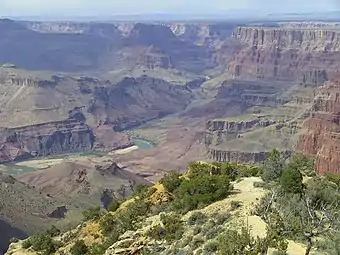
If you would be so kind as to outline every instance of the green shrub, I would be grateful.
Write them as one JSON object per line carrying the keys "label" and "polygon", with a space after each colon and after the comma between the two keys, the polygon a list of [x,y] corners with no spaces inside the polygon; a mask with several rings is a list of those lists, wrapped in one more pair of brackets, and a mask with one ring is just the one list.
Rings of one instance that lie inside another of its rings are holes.
{"label": "green shrub", "polygon": [[105,236],[109,235],[116,227],[116,222],[113,216],[109,213],[107,214],[101,218],[100,223],[100,227],[102,231]]}
{"label": "green shrub", "polygon": [[52,239],[51,236],[44,234],[36,234],[38,235],[31,236],[29,239],[31,246],[35,251],[43,251],[45,255],[46,254],[51,254],[55,252],[58,248],[59,244]]}
{"label": "green shrub", "polygon": [[340,188],[340,174],[331,173],[327,173],[325,176],[326,178],[329,182],[333,182],[335,184]]}
{"label": "green shrub", "polygon": [[[255,255],[261,254],[261,242],[251,236],[249,229],[243,227],[241,232],[240,232],[233,230],[229,230],[220,236],[218,240],[218,254],[224,255],[227,254],[236,255],[240,254]],[[249,247],[253,248],[250,251]]]}
{"label": "green shrub", "polygon": [[205,243],[205,238],[204,240],[203,236],[199,235],[197,236],[195,236],[192,241],[191,246],[195,251],[197,249]]}
{"label": "green shrub", "polygon": [[157,225],[152,228],[148,231],[148,236],[149,236],[157,240],[159,240],[164,239],[168,241],[180,240],[184,232],[184,226],[182,221],[181,220],[181,215],[175,214],[170,214],[168,215],[164,214],[160,214],[162,225]]}
{"label": "green shrub", "polygon": [[180,178],[181,176],[180,174],[173,172],[169,173],[167,173],[161,180],[160,182],[168,192],[172,193],[173,192],[181,185],[182,181]]}
{"label": "green shrub", "polygon": [[82,212],[83,220],[83,221],[98,220],[99,220],[102,215],[101,209],[98,205],[97,207],[88,208],[88,209]]}
{"label": "green shrub", "polygon": [[262,179],[267,182],[273,181],[277,181],[281,176],[284,170],[284,166],[285,160],[282,156],[280,152],[278,150],[274,149],[270,154],[266,161],[265,162],[263,168]]}
{"label": "green shrub", "polygon": [[219,214],[215,215],[214,219],[215,219],[217,225],[222,225],[227,221],[230,219],[231,215],[230,213],[222,213],[224,214]]}
{"label": "green shrub", "polygon": [[303,177],[299,170],[297,168],[289,167],[283,172],[283,173],[281,177],[280,178],[280,184],[283,189],[286,193],[301,194],[303,193],[304,189],[303,181]]}
{"label": "green shrub", "polygon": [[185,213],[192,210],[203,207],[214,202],[221,200],[225,198],[229,195],[232,188],[230,184],[229,177],[226,175],[199,175],[189,179],[183,180],[179,187],[175,191],[175,198],[173,204],[174,209],[181,212]]}
{"label": "green shrub", "polygon": [[205,232],[204,231],[204,236],[209,240],[211,240],[218,236],[222,231],[222,227],[219,225],[215,226],[214,227],[209,229],[205,228],[204,230]]}
{"label": "green shrub", "polygon": [[83,255],[87,254],[88,250],[88,248],[85,244],[83,240],[79,240],[81,241],[76,241],[76,242],[70,250],[70,253],[73,255]]}
{"label": "green shrub", "polygon": [[148,185],[137,185],[134,191],[133,197],[138,197],[139,199],[143,199],[147,198],[153,194],[157,189],[153,187],[149,187]]}
{"label": "green shrub", "polygon": [[105,253],[109,246],[107,246],[104,244],[95,244],[91,245],[88,249],[87,255],[101,255],[105,254]]}
{"label": "green shrub", "polygon": [[309,176],[311,177],[316,175],[315,170],[315,164],[314,159],[306,156],[302,154],[294,154],[289,160],[288,167],[294,168],[299,170],[302,173],[307,176]]}
{"label": "green shrub", "polygon": [[210,254],[215,253],[218,249],[218,242],[216,241],[211,241],[207,243],[204,247],[204,252]]}
{"label": "green shrub", "polygon": [[189,225],[194,225],[199,224],[199,225],[203,224],[207,221],[207,217],[201,212],[193,212],[189,218],[187,222],[188,222]]}
{"label": "green shrub", "polygon": [[193,234],[194,236],[198,235],[201,231],[202,230],[200,226],[195,226],[193,229]]}
{"label": "green shrub", "polygon": [[60,235],[61,231],[53,225],[51,228],[52,229],[47,230],[46,233],[48,235],[52,237],[55,237]]}
{"label": "green shrub", "polygon": [[110,212],[114,212],[119,208],[120,204],[118,200],[113,200],[108,206],[107,210]]}
{"label": "green shrub", "polygon": [[231,211],[233,211],[241,207],[242,206],[242,202],[241,201],[237,201],[233,200],[235,201],[231,201],[230,207],[231,205]]}
{"label": "green shrub", "polygon": [[32,245],[30,239],[27,239],[23,241],[22,246],[23,249],[27,249],[31,247]]}
{"label": "green shrub", "polygon": [[161,220],[165,230],[165,239],[168,241],[174,240],[178,240],[182,237],[184,230],[184,225],[181,219],[182,217],[181,215],[175,214],[167,214],[169,215],[162,214],[161,216]]}

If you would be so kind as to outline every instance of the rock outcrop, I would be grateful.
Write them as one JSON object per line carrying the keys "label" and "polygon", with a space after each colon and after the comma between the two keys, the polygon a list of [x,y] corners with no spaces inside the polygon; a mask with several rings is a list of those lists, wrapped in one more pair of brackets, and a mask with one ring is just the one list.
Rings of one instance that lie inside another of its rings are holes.
{"label": "rock outcrop", "polygon": [[152,77],[143,76],[138,78],[126,78],[114,86],[105,86],[95,87],[93,95],[88,112],[97,117],[97,119],[103,123],[114,127],[114,131],[120,131],[137,126],[149,120],[156,119],[181,110],[191,101],[191,92],[184,86],[172,84],[160,79],[150,78]]}
{"label": "rock outcrop", "polygon": [[[228,151],[210,150],[209,152],[210,154],[210,158],[214,161],[223,162],[227,162],[248,163],[259,163],[264,162],[269,155],[270,153],[269,151],[263,152],[255,152],[233,151]],[[281,151],[282,155],[286,158],[290,156],[292,152],[290,151]]]}
{"label": "rock outcrop", "polygon": [[1,138],[0,149],[0,162],[9,162],[23,159],[31,157],[43,156],[74,152],[82,152],[91,151],[93,147],[95,139],[92,130],[84,123],[74,119],[67,119],[69,120],[52,122],[14,128],[3,128],[0,133]]}
{"label": "rock outcrop", "polygon": [[316,170],[318,174],[333,173],[340,174],[340,80],[337,79],[327,83],[320,89],[320,93],[315,97],[312,115],[304,124],[305,133],[301,137],[298,145],[298,149],[305,154],[315,156],[316,158]]}
{"label": "rock outcrop", "polygon": [[214,132],[215,131],[237,132],[244,131],[253,127],[257,125],[264,126],[269,126],[269,121],[267,122],[263,122],[262,123],[260,119],[253,119],[255,120],[245,121],[238,121],[240,122],[234,121],[226,121],[220,120],[208,121],[207,124],[207,130]]}

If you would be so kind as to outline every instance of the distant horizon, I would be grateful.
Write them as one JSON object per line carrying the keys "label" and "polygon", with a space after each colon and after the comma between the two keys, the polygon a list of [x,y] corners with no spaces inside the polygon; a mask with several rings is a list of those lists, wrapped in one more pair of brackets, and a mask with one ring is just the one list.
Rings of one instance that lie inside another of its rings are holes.
{"label": "distant horizon", "polygon": [[[292,16],[303,19],[306,15],[311,17],[312,19],[314,14],[316,19],[321,18],[318,15],[323,14],[339,14],[338,18],[340,21],[340,10],[319,11],[281,12],[277,13],[273,12],[256,12],[254,15],[254,10],[246,9],[248,10],[238,9],[230,9],[230,10],[208,13],[198,13],[188,14],[184,13],[164,12],[137,13],[119,13],[108,15],[73,15],[69,14],[59,15],[47,15],[49,16],[41,15],[14,15],[12,16],[0,15],[0,19],[9,19],[21,21],[76,21],[80,20],[85,21],[108,21],[116,19],[121,19],[129,21],[134,21],[133,18],[141,19],[150,20],[157,18],[162,18],[158,20],[175,20],[180,18],[184,20],[203,19],[212,20],[210,19],[225,20],[259,19],[272,20],[287,18],[294,18]],[[321,19],[329,20],[327,19],[337,19],[337,17],[330,17],[326,16]],[[226,17],[225,15],[230,15]]]}
{"label": "distant horizon", "polygon": [[235,1],[231,0],[161,0],[151,0],[135,1],[131,2],[122,0],[96,0],[98,1],[87,0],[0,0],[0,16],[5,17],[42,17],[47,19],[51,18],[56,19],[66,17],[93,17],[100,18],[128,16],[136,16],[171,15],[184,17],[201,16],[228,15],[265,16],[269,14],[299,13],[324,12],[333,11],[340,8],[340,3],[336,0],[270,0],[239,0]]}

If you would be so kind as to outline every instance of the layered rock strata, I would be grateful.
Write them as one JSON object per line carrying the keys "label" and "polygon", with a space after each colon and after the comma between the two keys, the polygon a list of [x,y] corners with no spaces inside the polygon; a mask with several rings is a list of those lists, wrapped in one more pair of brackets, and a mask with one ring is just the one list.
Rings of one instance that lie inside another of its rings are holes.
{"label": "layered rock strata", "polygon": [[74,119],[68,119],[68,120],[52,122],[14,128],[2,128],[0,134],[1,141],[0,144],[0,162],[8,162],[33,157],[75,152],[84,152],[91,151],[93,147],[95,139],[92,130],[84,123]]}
{"label": "layered rock strata", "polygon": [[[268,28],[246,27],[241,27],[236,29],[232,38],[245,46],[237,51],[228,63],[228,72],[233,76],[237,78],[253,77],[260,80],[265,79],[269,79],[289,81],[298,81],[302,84],[309,85],[316,85],[321,84],[329,79],[339,68],[340,51],[340,32],[335,30],[319,29],[283,28]],[[220,54],[223,55],[223,48]]]}
{"label": "layered rock strata", "polygon": [[340,80],[338,79],[324,85],[321,89],[319,94],[315,97],[312,116],[304,124],[304,133],[301,137],[298,145],[298,149],[305,154],[315,156],[316,158],[316,170],[318,174],[333,173],[340,174]]}
{"label": "layered rock strata", "polygon": [[[233,151],[226,151],[214,150],[210,150],[209,153],[210,158],[214,161],[223,162],[227,162],[248,163],[259,163],[265,161],[267,157],[268,157],[270,153],[269,151],[263,152],[255,152]],[[288,151],[283,151],[281,152],[284,157],[287,158],[291,155],[292,151],[286,150]]]}

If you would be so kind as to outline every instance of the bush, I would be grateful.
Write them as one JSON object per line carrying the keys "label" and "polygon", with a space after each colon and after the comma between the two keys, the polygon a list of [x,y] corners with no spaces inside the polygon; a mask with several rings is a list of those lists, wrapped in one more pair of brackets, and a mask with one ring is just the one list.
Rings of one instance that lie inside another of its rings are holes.
{"label": "bush", "polygon": [[109,246],[104,244],[95,244],[91,245],[88,249],[87,255],[101,255],[105,254],[105,253]]}
{"label": "bush", "polygon": [[93,207],[86,210],[82,212],[83,220],[83,221],[98,220],[99,220],[102,215],[101,209],[98,205],[97,207]]}
{"label": "bush", "polygon": [[195,250],[197,249],[204,244],[205,240],[204,240],[203,236],[199,235],[195,237],[194,237],[191,244],[193,249]]}
{"label": "bush", "polygon": [[119,208],[120,204],[118,200],[113,200],[108,206],[107,210],[110,212],[114,212]]}
{"label": "bush", "polygon": [[325,176],[328,181],[331,182],[332,182],[338,186],[339,189],[340,187],[340,174],[331,173],[327,173]]}
{"label": "bush", "polygon": [[47,230],[46,233],[48,235],[52,237],[55,237],[60,235],[61,231],[53,225],[51,228],[52,229]]}
{"label": "bush", "polygon": [[307,176],[314,176],[316,175],[315,170],[314,158],[310,158],[302,154],[296,154],[290,158],[288,165],[288,167],[295,168],[299,170],[302,173]]}
{"label": "bush", "polygon": [[173,172],[169,173],[167,173],[161,180],[160,182],[168,192],[172,193],[173,192],[181,185],[182,181],[180,178],[181,176],[180,174]]}
{"label": "bush", "polygon": [[215,226],[215,227],[208,229],[204,229],[206,232],[204,234],[205,237],[209,240],[213,239],[219,235],[222,231],[222,227],[220,226]]}
{"label": "bush", "polygon": [[200,226],[195,226],[193,229],[193,234],[194,236],[198,235],[201,231],[202,230]]}
{"label": "bush", "polygon": [[203,207],[214,202],[221,200],[225,198],[229,195],[232,188],[230,184],[229,177],[226,175],[199,175],[190,179],[183,180],[179,187],[175,191],[175,199],[173,203],[174,209],[179,211],[185,213],[192,210]]}
{"label": "bush", "polygon": [[31,236],[29,239],[29,243],[30,243],[32,248],[36,251],[43,251],[45,255],[46,254],[51,254],[55,252],[58,248],[58,243],[57,243],[49,236],[45,234],[36,234],[38,235]]}
{"label": "bush", "polygon": [[283,172],[283,173],[281,177],[280,178],[280,184],[283,189],[286,193],[301,194],[303,193],[304,188],[303,181],[303,177],[299,170],[297,168],[289,167]]}
{"label": "bush", "polygon": [[192,213],[188,220],[188,224],[191,225],[200,224],[198,225],[203,224],[207,221],[207,217],[201,212],[196,212]]}
{"label": "bush", "polygon": [[182,220],[181,221],[182,216],[177,214],[172,214],[168,215],[162,214],[161,216],[161,220],[166,232],[165,237],[165,238],[167,241],[174,240],[178,240],[182,237],[184,230],[184,226]]}
{"label": "bush", "polygon": [[215,216],[216,224],[218,225],[222,225],[227,221],[230,219],[231,215],[230,213],[226,213],[222,214],[218,214]]}
{"label": "bush", "polygon": [[87,254],[88,250],[88,248],[85,244],[83,240],[79,240],[81,241],[77,241],[70,250],[70,253],[73,255],[83,255]]}
{"label": "bush", "polygon": [[102,231],[105,236],[109,235],[116,227],[116,222],[113,216],[109,213],[103,217],[101,218],[100,223],[100,227]]}
{"label": "bush", "polygon": [[307,181],[305,192],[306,196],[310,199],[312,203],[315,207],[319,208],[323,205],[329,205],[340,202],[340,195],[338,191],[338,187],[333,183],[328,181],[324,178],[318,177],[314,177],[314,178]]}
{"label": "bush", "polygon": [[32,245],[30,239],[27,239],[23,241],[22,246],[23,249],[27,249],[31,247]]}
{"label": "bush", "polygon": [[278,150],[274,149],[270,154],[266,161],[265,162],[263,168],[262,179],[267,182],[273,181],[277,181],[281,176],[283,172],[284,168],[285,159],[283,158],[281,154]]}
{"label": "bush", "polygon": [[[261,242],[251,236],[249,229],[243,227],[240,233],[237,231],[233,230],[229,230],[225,233],[220,236],[218,240],[218,254],[224,255],[227,254],[241,254],[256,255],[261,254]],[[249,250],[249,248],[250,247],[253,249]]]}
{"label": "bush", "polygon": [[215,253],[218,249],[218,242],[214,241],[210,241],[212,242],[208,242],[204,247],[204,252],[210,254]]}
{"label": "bush", "polygon": [[162,226],[161,225],[157,225],[153,227],[153,228],[149,230],[148,235],[153,238],[159,240],[164,239],[168,241],[172,241],[181,239],[184,232],[184,226],[182,221],[181,220],[181,215],[176,214],[164,215],[166,214],[161,214],[161,218]]}
{"label": "bush", "polygon": [[231,211],[233,211],[241,207],[242,206],[242,202],[240,201],[231,201],[230,207],[231,205]]}

